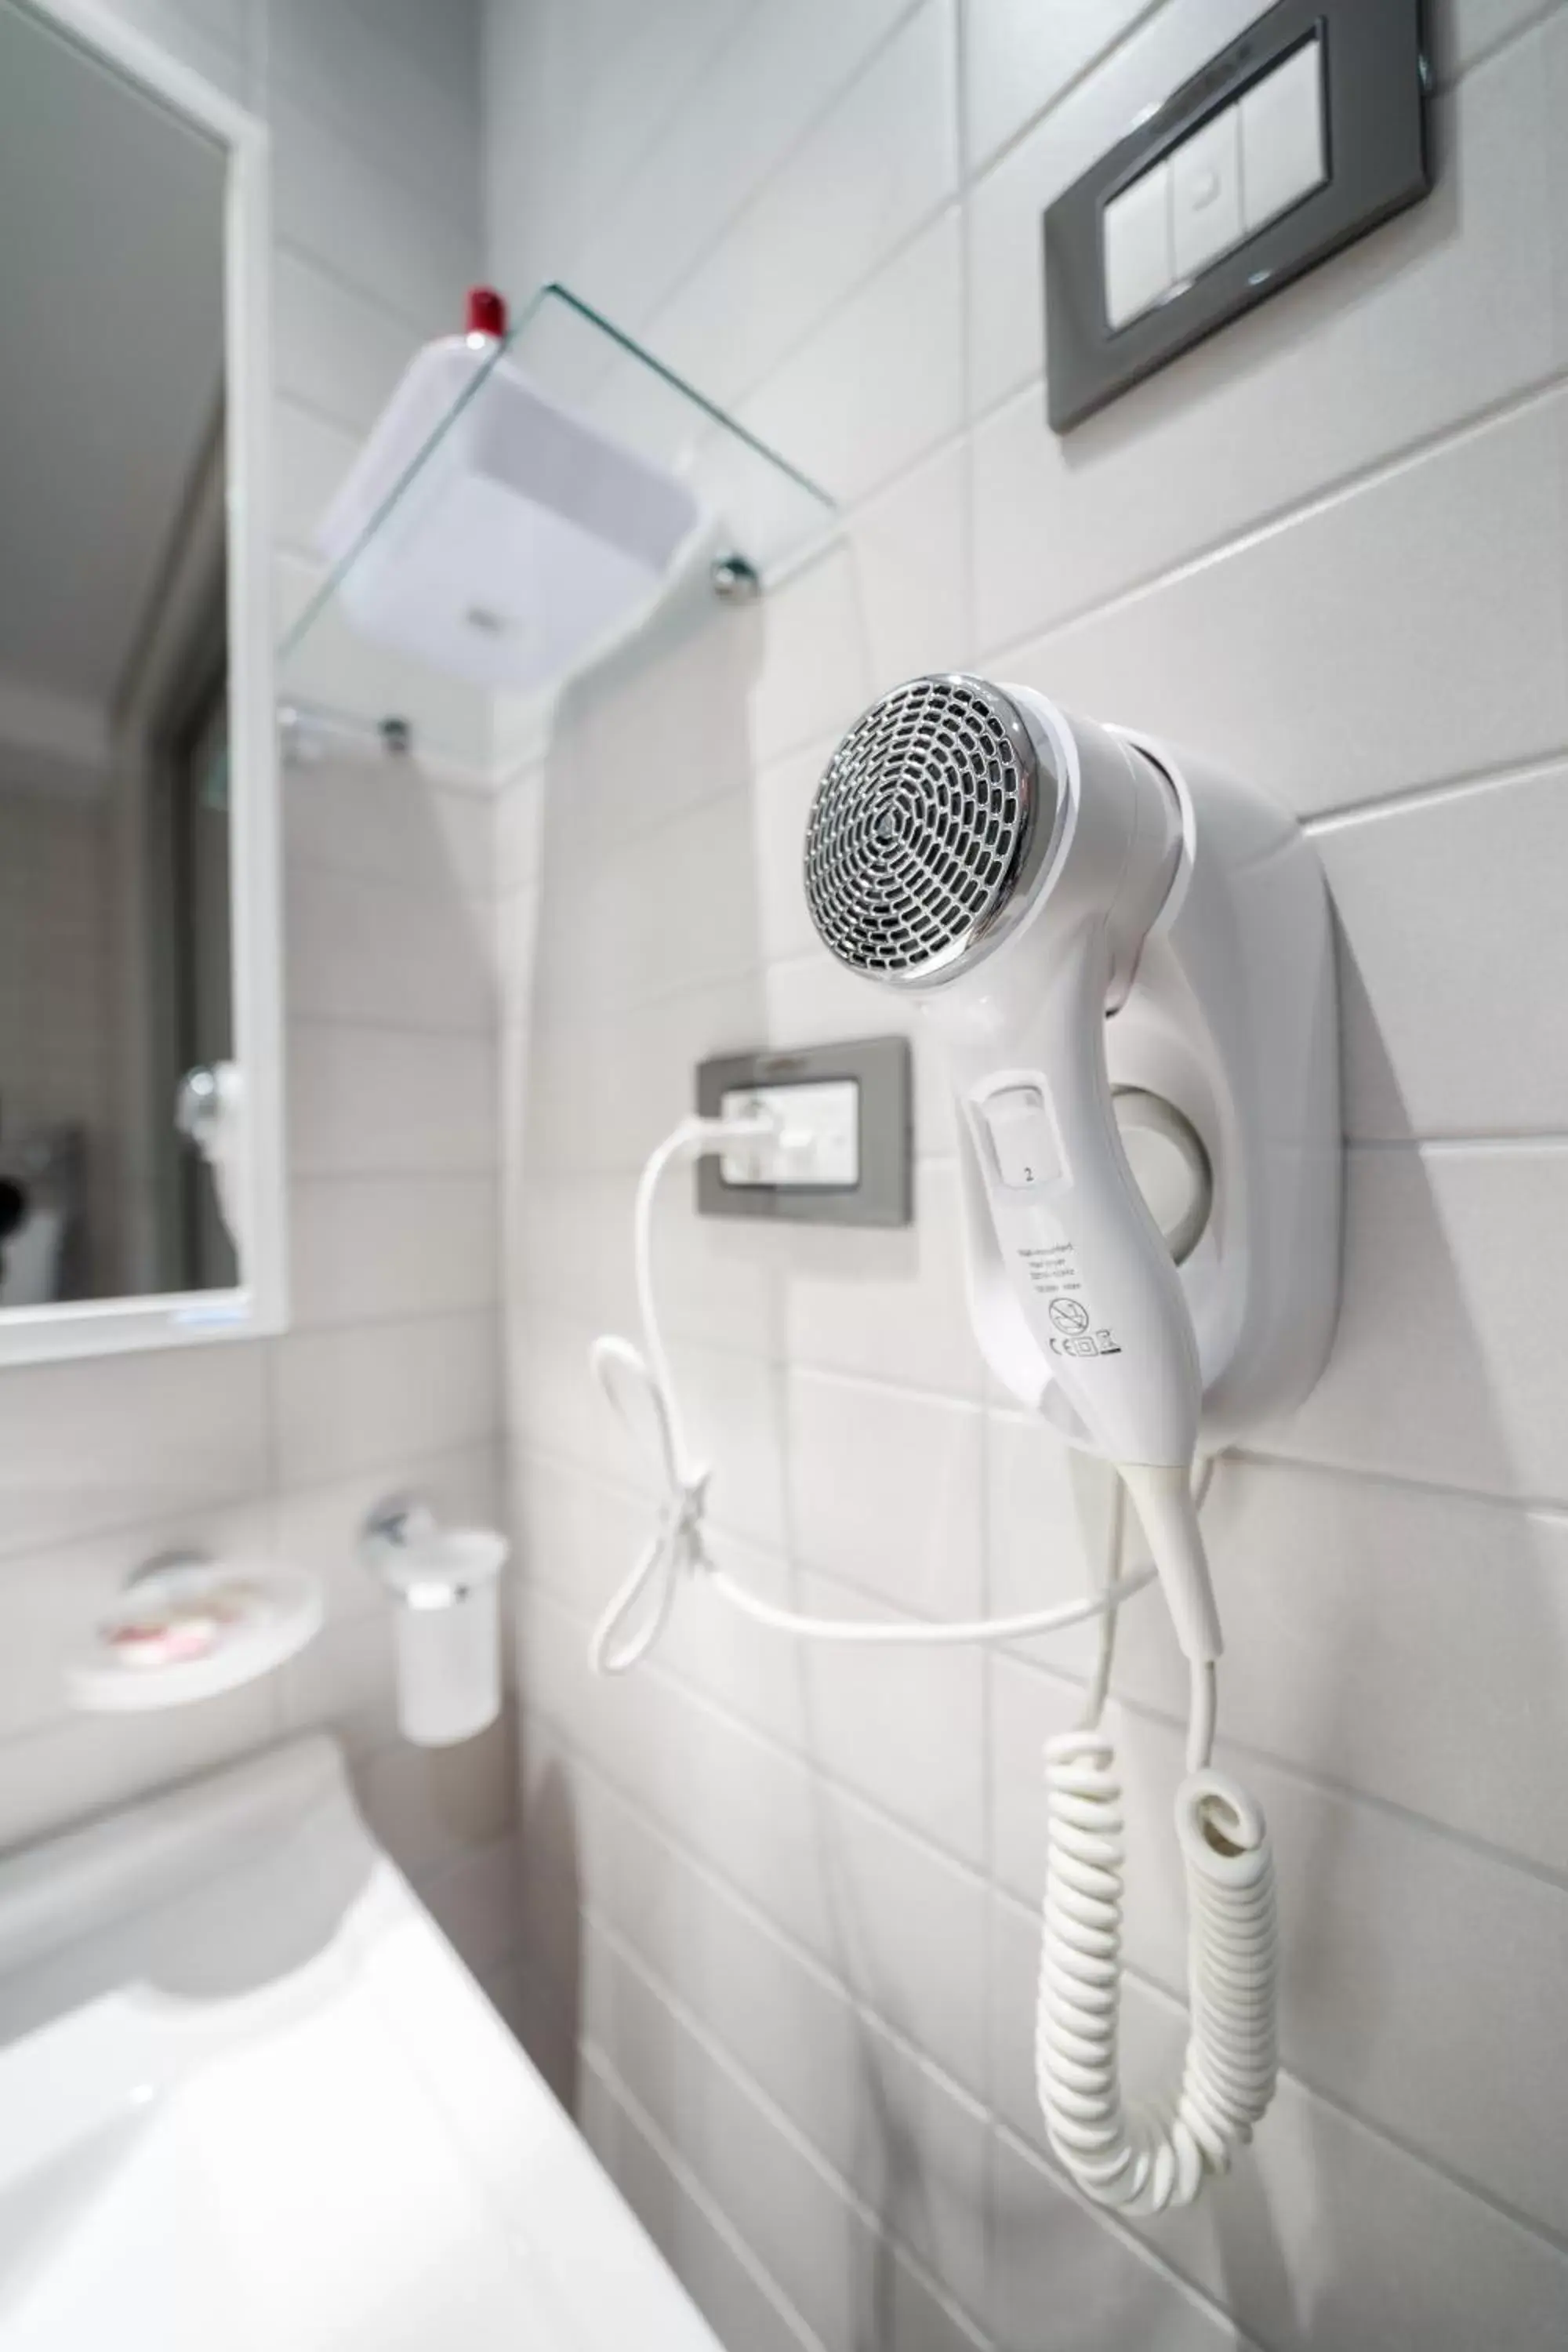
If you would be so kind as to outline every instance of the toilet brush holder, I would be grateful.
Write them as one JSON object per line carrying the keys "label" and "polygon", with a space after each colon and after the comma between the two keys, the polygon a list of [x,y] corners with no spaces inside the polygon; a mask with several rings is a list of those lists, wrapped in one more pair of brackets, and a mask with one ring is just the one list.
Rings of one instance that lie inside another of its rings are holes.
{"label": "toilet brush holder", "polygon": [[361,1555],[393,1601],[397,1717],[404,1737],[421,1747],[447,1747],[471,1738],[498,1718],[501,1706],[500,1574],[510,1554],[506,1538],[496,1529],[441,1527],[427,1506],[411,1497],[392,1497],[372,1511],[362,1532]]}

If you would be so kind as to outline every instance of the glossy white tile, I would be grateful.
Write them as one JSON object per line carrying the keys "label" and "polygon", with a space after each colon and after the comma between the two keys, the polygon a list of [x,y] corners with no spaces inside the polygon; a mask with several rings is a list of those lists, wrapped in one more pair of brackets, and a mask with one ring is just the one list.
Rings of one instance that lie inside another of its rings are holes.
{"label": "glossy white tile", "polygon": [[[1568,649],[1561,552],[1568,404],[1555,393],[1407,459],[1369,480],[1007,654],[1005,671],[1075,707],[1191,742],[1310,813],[1543,758],[1568,744]],[[987,551],[988,520],[1007,529],[1009,490],[984,483],[986,440],[1005,427],[1005,413],[977,437],[977,583],[981,642],[1003,645],[1044,593],[1070,597],[1069,570],[1021,543],[1016,566]]]}
{"label": "glossy white tile", "polygon": [[[1563,2256],[1501,2212],[1285,2076],[1247,2161],[1196,2208],[1137,2228],[1147,2251],[1234,2316],[1237,2343],[1311,2352],[1327,2311],[1352,2310],[1361,2339],[1395,2352],[1459,2352],[1500,2326],[1510,2346],[1546,2352],[1560,2324],[1565,2288]],[[1013,2131],[1037,2141],[1026,2017],[1036,1957],[1035,1923],[1027,1913],[999,1900],[995,1955],[999,1995],[996,2099]],[[1136,1979],[1127,1979],[1124,2010],[1129,2082],[1159,2084],[1179,2071],[1184,2027],[1180,2009]],[[1014,2142],[1007,2148],[1016,2185],[1006,2189],[1012,2262],[1021,2284],[1037,2280],[1026,2222],[1046,2183]],[[1076,2231],[1057,2249],[1067,2260],[1089,2261]]]}
{"label": "glossy white tile", "polygon": [[[1568,1892],[1412,1820],[1225,1749],[1223,1707],[1220,1759],[1259,1801],[1272,1832],[1279,1878],[1281,1941],[1280,2046],[1283,2063],[1304,2082],[1431,2161],[1561,2235],[1564,2206],[1547,2153],[1557,2131],[1552,2085],[1560,2062],[1555,1990],[1568,1925]],[[1128,1842],[1125,1946],[1128,1963],[1179,1998],[1186,1981],[1184,1907],[1169,1805],[1183,1766],[1181,1725],[1127,1708],[1113,1715]],[[1078,1686],[1003,1662],[993,1682],[998,1875],[1016,1893],[1037,1895],[1043,1873],[1042,1740],[1073,1723],[1081,1700]],[[1513,2085],[1502,2102],[1475,2096],[1476,2083],[1426,2063],[1421,2053],[1461,2041],[1479,2057],[1482,2078]]]}
{"label": "glossy white tile", "polygon": [[493,1314],[488,1309],[288,1336],[272,1349],[273,1400],[279,1473],[287,1486],[321,1483],[384,1463],[392,1470],[400,1459],[463,1445],[489,1437],[499,1426],[498,1347]]}
{"label": "glossy white tile", "polygon": [[834,0],[805,0],[786,12],[764,5],[748,9],[718,49],[709,70],[694,77],[617,205],[605,216],[595,208],[581,261],[588,290],[632,323],[642,323],[811,136],[862,68],[877,73],[879,46],[903,12],[903,0],[871,0],[847,10]]}
{"label": "glossy white tile", "polygon": [[1568,1243],[1560,1212],[1568,1153],[1562,1146],[1522,1143],[1413,1150],[1363,1148],[1347,1155],[1345,1253],[1340,1322],[1329,1366],[1311,1397],[1264,1441],[1273,1451],[1505,1496],[1555,1501],[1568,1500],[1568,1451],[1561,1412],[1560,1303],[1568,1290]]}
{"label": "glossy white tile", "polygon": [[649,323],[649,339],[661,356],[729,399],[746,392],[954,194],[957,182],[953,104],[953,0],[923,0],[746,209],[735,215],[721,241]]}
{"label": "glossy white tile", "polygon": [[279,100],[273,115],[274,228],[281,245],[325,267],[332,276],[387,305],[428,336],[462,331],[464,289],[481,275],[478,217],[449,215],[401,172],[391,150],[380,160],[357,151],[331,120],[287,100]]}
{"label": "glossy white tile", "polygon": [[838,2181],[779,2122],[776,2112],[650,1981],[619,1940],[589,1930],[584,2031],[667,2138],[681,2147],[685,2161],[816,2333],[829,2343],[848,2342],[890,2299],[904,2305],[899,2341],[922,2347],[967,2347],[976,2339],[945,2314],[907,2269],[890,2298],[889,2272],[900,2269],[899,2252],[886,2235],[888,2216],[877,2222],[843,2195]]}
{"label": "glossy white tile", "polygon": [[413,889],[324,866],[290,863],[285,876],[286,990],[289,1013],[297,1018],[431,1032],[487,1033],[496,1018],[490,910],[486,901]]}
{"label": "glossy white tile", "polygon": [[1347,1133],[1363,1140],[1568,1133],[1568,1089],[1556,1041],[1563,985],[1552,965],[1562,937],[1556,881],[1568,850],[1568,767],[1555,766],[1324,827],[1317,836],[1337,919]]}
{"label": "glossy white tile", "polygon": [[657,1983],[672,1995],[845,2182],[974,2310],[984,2302],[984,2122],[980,2109],[854,2005],[838,1983],[769,1928],[750,1907],[670,1843],[652,1835],[637,1810],[585,1779],[581,1796],[595,1822],[594,1908],[623,1942],[631,1944]]}
{"label": "glossy white tile", "polygon": [[[1154,13],[1151,0],[1066,0],[1066,5],[1042,11],[1026,0],[989,0],[989,5],[965,10],[963,21],[967,168],[979,171],[996,149],[1037,116],[1054,105],[1142,16]],[[1213,40],[1215,36],[1205,26],[1203,37]]]}
{"label": "glossy white tile", "polygon": [[790,1537],[802,1563],[877,1593],[916,1614],[961,1616],[977,1614],[981,1587],[981,1419],[977,1408],[948,1400],[799,1369],[790,1371],[788,1389]]}
{"label": "glossy white tile", "polygon": [[277,388],[313,408],[337,425],[362,434],[374,423],[422,340],[420,328],[366,295],[338,283],[304,255],[282,249],[274,261],[274,331]]}
{"label": "glossy white tile", "polygon": [[112,1356],[7,1370],[5,1412],[0,1416],[0,1549],[13,1554],[240,1500],[264,1492],[269,1476],[266,1349],[258,1345],[216,1343],[181,1348],[127,1360]]}
{"label": "glossy white tile", "polygon": [[288,1054],[289,1139],[292,1169],[301,1176],[362,1176],[401,1173],[481,1173],[493,1168],[497,1160],[496,1049],[492,1038],[397,1030],[373,1024],[299,1019],[289,1027]]}
{"label": "glossy white tile", "polygon": [[985,1965],[984,1883],[884,1817],[815,1777],[795,1759],[654,1676],[626,1678],[613,1688],[589,1675],[580,1625],[531,1595],[525,1601],[520,1652],[525,1695],[552,1726],[569,1723],[571,1738],[621,1791],[805,1948],[894,2031],[923,2048],[964,2088],[973,2090],[983,2077]]}
{"label": "glossy white tile", "polygon": [[959,430],[963,412],[962,251],[959,213],[953,207],[917,236],[768,377],[741,411],[743,423],[842,501],[857,499]]}
{"label": "glossy white tile", "polygon": [[817,2352],[818,2340],[787,2302],[784,2293],[614,2075],[607,2060],[594,2050],[584,2053],[579,2122],[590,2145],[650,2234],[675,2263],[684,2284],[723,2343],[743,2344],[758,2352]]}
{"label": "glossy white tile", "polygon": [[490,1306],[497,1296],[499,1232],[495,1179],[488,1175],[331,1177],[297,1181],[290,1192],[290,1228],[292,1327],[299,1330]]}

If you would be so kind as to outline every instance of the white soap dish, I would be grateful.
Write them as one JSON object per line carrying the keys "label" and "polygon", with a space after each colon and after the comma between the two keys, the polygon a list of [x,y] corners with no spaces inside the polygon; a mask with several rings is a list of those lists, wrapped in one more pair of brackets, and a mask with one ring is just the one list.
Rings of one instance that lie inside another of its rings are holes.
{"label": "white soap dish", "polygon": [[169,1555],[137,1571],[88,1643],[66,1661],[66,1693],[74,1707],[97,1712],[141,1712],[174,1706],[220,1695],[272,1671],[302,1650],[321,1629],[324,1609],[319,1581],[305,1571],[285,1567],[211,1561],[193,1555]]}

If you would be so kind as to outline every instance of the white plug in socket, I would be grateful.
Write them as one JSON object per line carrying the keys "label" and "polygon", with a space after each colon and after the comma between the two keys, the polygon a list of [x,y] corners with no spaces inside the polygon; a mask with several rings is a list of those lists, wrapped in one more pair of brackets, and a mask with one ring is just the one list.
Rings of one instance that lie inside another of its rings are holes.
{"label": "white plug in socket", "polygon": [[777,1132],[726,1150],[720,1158],[721,1171],[725,1183],[739,1187],[851,1188],[859,1181],[859,1086],[852,1079],[730,1090],[721,1097],[721,1115],[772,1117]]}

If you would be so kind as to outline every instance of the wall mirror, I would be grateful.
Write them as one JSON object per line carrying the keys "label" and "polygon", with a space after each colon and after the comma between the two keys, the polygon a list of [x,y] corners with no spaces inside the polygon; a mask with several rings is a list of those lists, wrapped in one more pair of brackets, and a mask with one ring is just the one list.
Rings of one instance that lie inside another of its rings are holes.
{"label": "wall mirror", "polygon": [[253,121],[174,60],[78,0],[0,0],[0,1363],[279,1329],[284,1315],[276,794],[265,497],[266,144]]}

